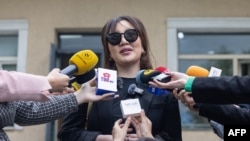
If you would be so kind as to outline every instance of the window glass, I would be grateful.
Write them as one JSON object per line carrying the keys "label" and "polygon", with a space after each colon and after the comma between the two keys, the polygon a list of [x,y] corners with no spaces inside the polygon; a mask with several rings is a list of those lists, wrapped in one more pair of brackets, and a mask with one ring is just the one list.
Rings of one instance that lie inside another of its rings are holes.
{"label": "window glass", "polygon": [[222,73],[221,76],[225,75],[230,76],[233,74],[232,69],[232,60],[218,60],[200,59],[196,60],[192,59],[179,59],[179,66],[178,70],[181,72],[187,73],[186,72],[187,68],[193,65],[202,67],[208,70],[209,72],[211,68],[211,66],[221,69],[222,69]]}
{"label": "window glass", "polygon": [[17,56],[17,39],[18,39],[17,35],[0,35],[0,56]]}
{"label": "window glass", "polygon": [[249,54],[250,52],[250,33],[185,33],[179,32],[181,33],[178,33],[179,54]]}
{"label": "window glass", "polygon": [[12,71],[16,71],[16,64],[5,64],[7,65],[2,65],[2,69],[5,70]]}
{"label": "window glass", "polygon": [[[222,76],[233,76],[233,58],[228,57],[228,59],[223,59],[222,55],[233,55],[237,54],[242,55],[250,53],[250,34],[244,33],[241,34],[239,33],[183,33],[178,35],[178,53],[179,57],[178,62],[178,71],[186,73],[186,71],[190,66],[194,65],[202,67],[210,71],[211,66],[218,68],[222,70]],[[207,128],[211,126],[208,123],[208,119],[200,116],[197,112],[190,111],[185,105],[179,102],[181,115],[182,124],[183,128],[191,129],[194,128]],[[242,71],[248,71],[248,66],[244,67],[245,62],[239,60],[239,62],[243,62],[241,64]],[[218,60],[212,57],[214,56],[204,57],[206,55],[220,55],[219,57],[217,56]],[[184,59],[179,55],[185,55]],[[197,55],[196,58],[192,56]],[[204,56],[200,55],[204,53]]]}
{"label": "window glass", "polygon": [[60,64],[61,62],[60,66],[63,67],[68,65],[68,61],[74,53],[75,53],[80,50],[83,50],[88,49],[93,51],[98,56],[99,60],[96,66],[101,66],[103,59],[102,48],[101,37],[100,33],[72,33],[70,34],[60,33],[58,37],[59,39],[59,48],[64,51],[63,57],[61,59]]}
{"label": "window glass", "polygon": [[102,46],[101,41],[101,37],[99,33],[92,34],[90,33],[88,34],[60,34],[59,39],[60,48],[63,49],[93,49],[99,48],[100,50]]}
{"label": "window glass", "polygon": [[17,51],[18,36],[16,35],[7,35],[3,34],[5,35],[0,35],[0,61],[2,65],[2,69],[12,71],[16,71],[17,67],[16,61],[13,62],[13,58],[17,58]]}

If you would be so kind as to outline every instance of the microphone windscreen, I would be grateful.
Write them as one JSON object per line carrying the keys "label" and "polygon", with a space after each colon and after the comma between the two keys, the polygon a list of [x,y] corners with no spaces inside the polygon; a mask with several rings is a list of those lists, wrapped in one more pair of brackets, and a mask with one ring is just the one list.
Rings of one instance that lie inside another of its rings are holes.
{"label": "microphone windscreen", "polygon": [[135,90],[136,86],[135,84],[131,84],[130,86],[129,84],[128,90],[128,94],[134,95],[135,94]]}
{"label": "microphone windscreen", "polygon": [[93,69],[88,72],[84,74],[75,76],[70,79],[71,81],[71,85],[75,90],[79,90],[81,88],[81,84],[85,83],[86,82],[87,82],[95,77],[96,73],[94,69]]}
{"label": "microphone windscreen", "polygon": [[75,80],[78,84],[82,84],[92,79],[96,76],[96,73],[94,69],[91,70],[84,74],[76,76]]}
{"label": "microphone windscreen", "polygon": [[148,85],[148,82],[153,80],[153,77],[158,75],[162,73],[160,72],[155,70],[149,69],[145,70],[141,70],[137,73],[136,78],[136,82],[141,85]]}
{"label": "microphone windscreen", "polygon": [[187,69],[186,73],[187,75],[197,77],[208,77],[209,73],[210,72],[206,69],[198,66],[191,66]]}
{"label": "microphone windscreen", "polygon": [[84,50],[80,51],[75,54],[70,58],[69,63],[71,65],[75,65],[77,69],[76,73],[74,74],[77,75],[81,75],[93,69],[96,65],[98,61],[98,57],[93,51],[89,50]]}

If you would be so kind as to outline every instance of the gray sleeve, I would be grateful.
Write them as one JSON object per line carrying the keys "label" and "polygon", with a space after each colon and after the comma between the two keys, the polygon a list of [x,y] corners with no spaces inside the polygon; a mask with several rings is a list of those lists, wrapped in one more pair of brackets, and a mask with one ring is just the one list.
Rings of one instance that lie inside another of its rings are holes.
{"label": "gray sleeve", "polygon": [[57,119],[68,114],[77,110],[78,108],[78,104],[76,98],[74,94],[64,94],[66,95],[50,96],[50,100],[45,102],[22,101],[21,101],[17,103],[16,112],[15,123],[16,123],[23,126],[29,125],[33,125],[46,123]]}

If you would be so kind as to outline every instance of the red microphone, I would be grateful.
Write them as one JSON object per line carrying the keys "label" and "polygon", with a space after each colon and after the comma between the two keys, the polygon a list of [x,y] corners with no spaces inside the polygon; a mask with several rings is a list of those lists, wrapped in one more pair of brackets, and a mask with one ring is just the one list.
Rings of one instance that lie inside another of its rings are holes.
{"label": "red microphone", "polygon": [[154,70],[160,71],[158,72],[166,73],[170,72],[170,70],[163,66],[159,66]]}

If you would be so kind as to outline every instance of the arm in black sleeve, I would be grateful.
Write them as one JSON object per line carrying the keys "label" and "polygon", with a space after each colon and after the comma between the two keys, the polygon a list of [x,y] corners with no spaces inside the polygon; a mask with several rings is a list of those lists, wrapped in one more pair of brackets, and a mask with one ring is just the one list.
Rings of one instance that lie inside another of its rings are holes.
{"label": "arm in black sleeve", "polygon": [[245,103],[249,103],[250,101],[250,93],[249,95],[250,89],[250,77],[248,76],[238,77],[240,76],[234,76],[232,77],[221,77],[195,78],[193,82],[192,89],[192,94],[194,99],[196,103],[203,103],[224,104],[232,104]]}
{"label": "arm in black sleeve", "polygon": [[202,116],[220,123],[224,125],[227,124],[249,124],[250,122],[250,113],[249,108],[245,108],[231,104],[229,105],[224,105],[206,104],[200,104],[199,114]]}
{"label": "arm in black sleeve", "polygon": [[90,141],[95,141],[96,138],[99,133],[100,132],[93,132],[85,130],[86,123],[86,119],[88,104],[81,104],[83,105],[79,105],[79,110],[76,112],[72,113],[68,115],[64,118],[62,126],[58,134],[58,138],[62,141],[81,141],[85,140]]}
{"label": "arm in black sleeve", "polygon": [[165,106],[164,117],[164,119],[162,123],[163,124],[163,128],[162,132],[159,133],[155,135],[155,138],[161,141],[182,141],[182,135],[181,120],[180,116],[178,100],[172,95],[174,94],[169,94],[167,102]]}

